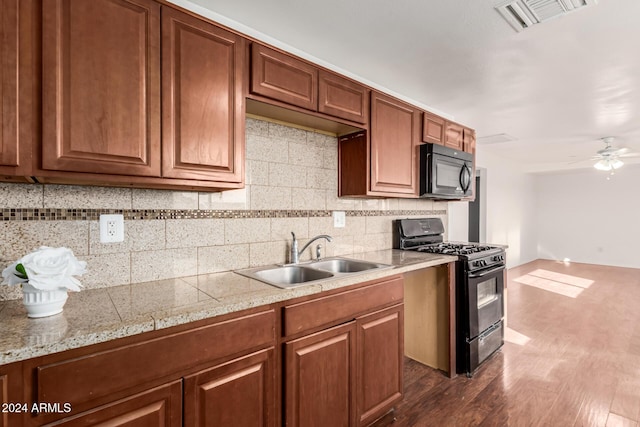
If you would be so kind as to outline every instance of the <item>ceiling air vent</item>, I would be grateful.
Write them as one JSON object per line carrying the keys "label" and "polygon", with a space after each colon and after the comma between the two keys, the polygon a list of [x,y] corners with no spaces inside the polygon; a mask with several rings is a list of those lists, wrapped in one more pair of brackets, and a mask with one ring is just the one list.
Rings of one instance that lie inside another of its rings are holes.
{"label": "ceiling air vent", "polygon": [[545,21],[597,3],[597,0],[509,0],[498,4],[494,7],[507,21],[516,31],[521,31],[531,26]]}

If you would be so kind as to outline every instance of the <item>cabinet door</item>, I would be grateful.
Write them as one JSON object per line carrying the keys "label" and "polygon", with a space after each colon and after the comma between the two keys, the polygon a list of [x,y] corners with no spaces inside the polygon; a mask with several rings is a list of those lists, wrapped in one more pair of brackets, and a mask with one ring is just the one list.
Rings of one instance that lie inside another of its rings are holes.
{"label": "cabinet door", "polygon": [[239,427],[260,426],[275,426],[276,409],[275,411],[274,349],[270,348],[197,373],[185,378],[184,403],[184,421],[186,426],[235,426]]}
{"label": "cabinet door", "polygon": [[42,168],[51,170],[129,175],[160,176],[160,51],[160,5],[150,0],[48,0],[43,3],[43,117]]}
{"label": "cabinet door", "polygon": [[[8,394],[9,383],[9,379],[7,374],[0,371],[0,404],[4,406],[10,402]],[[2,411],[0,414],[0,427],[4,427],[9,425],[8,422],[8,417],[9,411]]]}
{"label": "cabinet door", "polygon": [[[23,386],[30,378],[28,374],[23,376],[23,365],[19,362],[0,366],[0,403],[2,409],[0,412],[0,427],[7,427],[22,426],[26,413],[30,412],[31,408],[28,403],[24,398],[25,395]],[[18,407],[4,406],[18,403]]]}
{"label": "cabinet door", "polygon": [[317,110],[318,71],[316,67],[287,55],[265,47],[253,42],[252,47],[251,80],[251,92],[260,95],[313,111]]}
{"label": "cabinet door", "polygon": [[1,101],[0,110],[0,171],[4,170],[3,166],[15,167],[19,166],[18,109],[18,17],[19,0],[0,0],[0,97]]}
{"label": "cabinet door", "polygon": [[463,151],[470,153],[475,153],[476,145],[476,140],[475,131],[471,129],[467,128],[463,128]]}
{"label": "cabinet door", "polygon": [[445,119],[430,113],[425,112],[423,115],[423,126],[422,141],[437,144],[444,145],[445,123]]}
{"label": "cabinet door", "polygon": [[372,91],[371,144],[371,191],[378,192],[394,193],[407,196],[417,196],[417,178],[416,169],[417,137],[416,133],[417,113],[412,106],[384,95]]}
{"label": "cabinet door", "polygon": [[[146,391],[99,407],[95,409],[73,417],[49,424],[44,425],[46,426],[82,427],[95,426],[124,427],[155,427],[159,426],[178,427],[182,425],[182,396],[181,391],[182,385],[180,380],[175,382]],[[63,405],[61,410],[65,410]]]}
{"label": "cabinet door", "polygon": [[369,97],[367,88],[357,83],[335,74],[324,71],[319,71],[319,86],[318,111],[329,115],[360,123],[367,123]]}
{"label": "cabinet door", "polygon": [[165,6],[162,10],[162,99],[163,153],[162,176],[167,177],[243,183],[244,174],[243,169],[244,161],[243,151],[244,143],[244,99],[242,74],[244,65],[244,39],[210,24]]}
{"label": "cabinet door", "polygon": [[321,426],[344,427],[353,425],[353,394],[355,351],[355,322],[351,322],[286,343],[284,351],[285,355],[284,374],[285,422],[288,427],[297,426]]}
{"label": "cabinet door", "polygon": [[357,321],[357,364],[358,368],[356,385],[357,405],[356,403],[358,425],[363,426],[371,423],[391,409],[403,397],[403,305],[398,305],[391,308],[361,317]]}
{"label": "cabinet door", "polygon": [[445,138],[444,145],[451,148],[458,150],[463,150],[463,127],[455,123],[447,122],[446,127]]}

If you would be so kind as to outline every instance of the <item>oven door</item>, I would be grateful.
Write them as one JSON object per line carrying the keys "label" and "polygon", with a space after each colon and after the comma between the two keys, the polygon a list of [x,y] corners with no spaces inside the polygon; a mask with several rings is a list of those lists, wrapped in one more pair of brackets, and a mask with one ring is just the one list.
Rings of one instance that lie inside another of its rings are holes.
{"label": "oven door", "polygon": [[477,336],[503,318],[504,310],[503,305],[504,283],[504,265],[499,266],[467,274],[466,287],[465,291],[466,297],[464,302],[467,307],[468,323],[463,325],[466,339],[470,340]]}

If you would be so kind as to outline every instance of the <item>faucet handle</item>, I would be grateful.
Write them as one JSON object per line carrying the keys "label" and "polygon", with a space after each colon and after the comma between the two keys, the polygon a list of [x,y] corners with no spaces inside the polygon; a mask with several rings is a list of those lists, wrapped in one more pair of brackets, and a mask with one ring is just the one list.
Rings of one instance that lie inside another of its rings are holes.
{"label": "faucet handle", "polygon": [[320,244],[319,243],[316,247],[316,260],[320,260],[321,258],[321,253],[322,245]]}
{"label": "faucet handle", "polygon": [[296,241],[296,237],[294,233],[295,232],[291,232],[292,238],[294,242]]}

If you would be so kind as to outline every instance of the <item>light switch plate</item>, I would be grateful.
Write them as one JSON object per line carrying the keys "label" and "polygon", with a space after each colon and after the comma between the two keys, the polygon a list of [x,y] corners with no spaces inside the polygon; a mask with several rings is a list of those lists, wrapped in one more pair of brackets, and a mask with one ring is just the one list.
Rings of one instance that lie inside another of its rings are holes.
{"label": "light switch plate", "polygon": [[333,211],[334,228],[344,228],[346,225],[346,216],[344,211]]}
{"label": "light switch plate", "polygon": [[109,243],[124,242],[124,223],[122,214],[104,214],[100,216],[100,243]]}

